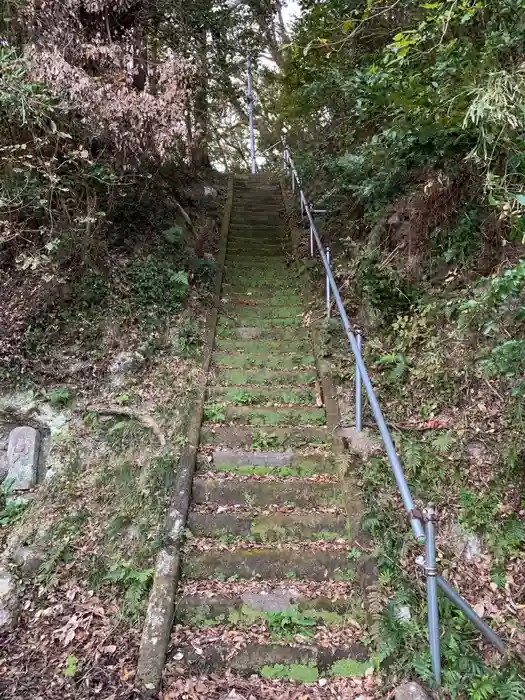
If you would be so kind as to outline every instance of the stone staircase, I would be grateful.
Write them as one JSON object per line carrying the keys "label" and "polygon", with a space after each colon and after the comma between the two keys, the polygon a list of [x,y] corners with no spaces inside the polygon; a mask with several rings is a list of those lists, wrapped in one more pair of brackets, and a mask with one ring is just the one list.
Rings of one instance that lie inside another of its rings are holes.
{"label": "stone staircase", "polygon": [[260,177],[235,181],[219,318],[188,526],[190,532],[166,670],[167,675],[233,671],[241,675],[258,673],[265,677],[311,682],[321,678],[364,674],[369,656],[365,643],[366,618],[360,593],[361,580],[368,563],[356,541],[361,513],[356,495],[346,500],[332,450],[333,438],[320,397],[318,371],[311,339],[301,320],[306,304],[301,279],[290,261],[291,243],[284,216],[284,205],[279,184]]}

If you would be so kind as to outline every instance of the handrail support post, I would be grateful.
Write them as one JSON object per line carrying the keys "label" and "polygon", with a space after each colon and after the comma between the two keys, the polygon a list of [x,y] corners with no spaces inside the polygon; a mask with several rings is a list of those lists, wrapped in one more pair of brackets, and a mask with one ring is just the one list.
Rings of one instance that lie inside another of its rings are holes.
{"label": "handrail support post", "polygon": [[425,552],[426,558],[425,569],[427,593],[427,607],[429,642],[430,646],[432,669],[437,688],[441,687],[441,667],[440,642],[439,615],[437,593],[437,576],[435,531],[436,513],[435,509],[430,504],[424,512],[426,541],[425,539]]}
{"label": "handrail support post", "polygon": [[[325,281],[326,285],[326,307],[327,319],[331,318],[330,317],[331,309],[330,310],[331,305],[331,301],[330,284],[327,272],[325,276],[326,277]],[[329,267],[331,259],[330,254],[330,249],[328,246],[326,249],[326,254],[328,265]]]}
{"label": "handrail support post", "polygon": [[[362,430],[362,385],[361,374],[358,363],[356,363],[355,376],[355,423],[356,431],[361,432]],[[362,348],[363,338],[361,332],[357,329],[356,334],[357,344],[360,356],[362,353]]]}

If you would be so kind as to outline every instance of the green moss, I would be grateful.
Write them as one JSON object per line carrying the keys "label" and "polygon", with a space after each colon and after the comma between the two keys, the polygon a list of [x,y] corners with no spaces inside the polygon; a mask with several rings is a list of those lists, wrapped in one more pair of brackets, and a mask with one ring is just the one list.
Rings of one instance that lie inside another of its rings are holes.
{"label": "green moss", "polygon": [[226,339],[217,339],[215,347],[218,351],[227,352],[240,352],[246,355],[251,354],[255,355],[278,354],[307,354],[311,348],[310,341],[302,339],[286,341],[280,340],[250,340],[244,341],[240,339],[236,340]]}
{"label": "green moss", "polygon": [[283,679],[303,683],[312,683],[318,680],[319,676],[319,672],[315,664],[294,664],[288,665],[276,664],[272,666],[264,666],[260,669],[260,673],[263,678],[270,679]]}
{"label": "green moss", "polygon": [[230,311],[238,317],[243,319],[249,317],[253,317],[259,319],[269,319],[274,320],[277,318],[284,318],[300,316],[303,311],[303,307],[295,305],[286,306],[276,305],[267,306],[259,304],[256,305],[247,305],[229,306],[227,310]]}
{"label": "green moss", "polygon": [[290,477],[304,477],[313,476],[320,471],[314,467],[307,464],[303,465],[300,464],[296,467],[292,466],[276,467],[269,467],[262,465],[245,465],[224,464],[216,466],[216,471],[223,473],[233,473],[242,476],[267,476]]}
{"label": "green moss", "polygon": [[217,375],[218,381],[227,385],[278,385],[289,384],[306,385],[311,384],[316,380],[317,376],[316,372],[312,371],[294,372],[284,372],[273,370],[264,370],[258,369],[252,370],[244,369],[233,369],[219,368]]}
{"label": "green moss", "polygon": [[341,533],[328,531],[324,531],[316,532],[318,533],[313,533],[313,537],[315,540],[330,541],[334,541],[342,537]]}
{"label": "green moss", "polygon": [[310,355],[292,354],[263,354],[259,355],[244,353],[217,353],[214,357],[214,361],[217,366],[235,368],[251,368],[285,370],[292,370],[297,368],[314,366],[315,362],[314,358]]}
{"label": "green moss", "polygon": [[271,517],[264,517],[252,522],[251,528],[251,534],[254,539],[261,542],[266,542],[284,540],[287,536],[287,529],[281,525],[272,522]]}
{"label": "green moss", "polygon": [[318,409],[290,410],[283,409],[283,410],[264,410],[250,412],[247,418],[247,422],[252,425],[326,425],[326,417],[324,412]]}
{"label": "green moss", "polygon": [[187,624],[193,627],[204,628],[214,627],[221,624],[225,619],[225,615],[220,615],[216,617],[212,616],[209,606],[203,605],[202,606],[198,606],[187,615],[186,618]]}
{"label": "green moss", "polygon": [[259,610],[253,609],[248,606],[243,604],[240,609],[231,611],[228,616],[228,622],[234,626],[248,626],[261,620],[266,620],[267,616],[265,612]]}
{"label": "green moss", "polygon": [[328,672],[329,676],[336,676],[349,678],[356,677],[362,677],[371,666],[371,662],[363,662],[352,659],[342,659],[335,662],[330,668]]}
{"label": "green moss", "polygon": [[342,627],[345,623],[345,617],[339,613],[329,610],[312,608],[302,610],[306,617],[307,616],[322,622],[326,627]]}
{"label": "green moss", "polygon": [[300,327],[302,324],[302,318],[299,316],[286,318],[274,318],[270,319],[260,318],[256,316],[244,316],[233,319],[226,316],[221,316],[218,321],[218,328],[231,327],[238,326],[241,319],[243,324],[249,326],[251,325],[250,320],[258,327],[263,328],[271,328],[275,326],[292,327]]}
{"label": "green moss", "polygon": [[357,572],[353,569],[338,569],[334,575],[334,580],[339,581],[354,582],[357,577]]}

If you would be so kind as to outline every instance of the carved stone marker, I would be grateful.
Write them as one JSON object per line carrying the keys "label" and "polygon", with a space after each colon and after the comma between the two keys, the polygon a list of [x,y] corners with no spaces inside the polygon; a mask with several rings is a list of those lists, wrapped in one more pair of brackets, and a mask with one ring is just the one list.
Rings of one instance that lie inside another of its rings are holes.
{"label": "carved stone marker", "polygon": [[21,426],[13,429],[10,434],[7,453],[8,469],[7,481],[12,483],[12,490],[27,490],[32,488],[36,484],[38,464],[38,458],[40,442],[40,436],[37,430],[28,426]]}

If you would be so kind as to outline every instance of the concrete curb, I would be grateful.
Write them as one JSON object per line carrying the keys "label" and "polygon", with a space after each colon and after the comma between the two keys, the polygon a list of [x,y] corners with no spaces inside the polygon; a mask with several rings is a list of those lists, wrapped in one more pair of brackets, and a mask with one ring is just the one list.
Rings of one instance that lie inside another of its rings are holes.
{"label": "concrete curb", "polygon": [[154,695],[160,687],[173,621],[176,594],[180,577],[182,548],[191,495],[207,381],[207,376],[213,351],[228,235],[233,199],[233,176],[229,176],[227,192],[222,222],[221,237],[215,286],[215,303],[207,318],[206,327],[206,337],[203,361],[204,378],[198,389],[187,433],[187,444],[180,457],[164,528],[165,536],[164,545],[157,557],[154,579],[149,599],[140,645],[136,679],[137,687],[147,695]]}

